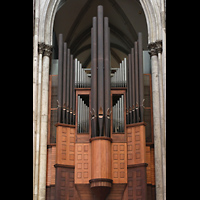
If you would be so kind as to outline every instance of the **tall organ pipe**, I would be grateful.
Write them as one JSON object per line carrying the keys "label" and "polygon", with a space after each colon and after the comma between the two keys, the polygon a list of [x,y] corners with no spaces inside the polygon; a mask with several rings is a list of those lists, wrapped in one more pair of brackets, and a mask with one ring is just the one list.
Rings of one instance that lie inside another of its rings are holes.
{"label": "tall organ pipe", "polygon": [[132,82],[131,86],[132,90],[132,103],[131,107],[132,111],[132,123],[135,123],[135,79],[134,75],[135,71],[134,56],[134,48],[131,48],[131,65],[132,79],[131,84]]}
{"label": "tall organ pipe", "polygon": [[126,77],[127,85],[126,83],[127,88],[126,97],[126,123],[129,124],[130,123],[129,120],[129,86],[130,88],[129,83],[129,71],[127,66],[126,64],[127,69],[126,67]]}
{"label": "tall organ pipe", "polygon": [[69,102],[70,104],[69,100],[70,102],[69,96],[70,98],[70,86],[69,88],[70,84],[70,49],[68,49],[67,54],[67,91],[66,106],[66,112],[67,110],[66,115],[66,123],[69,124],[69,107],[70,109],[69,105],[70,107]]}
{"label": "tall organ pipe", "polygon": [[63,123],[66,123],[66,116],[65,118],[66,114],[66,84],[67,68],[66,70],[67,65],[66,67],[67,61],[67,43],[64,43],[64,48],[63,63],[63,92],[62,90],[63,96],[63,106],[62,115],[62,119]]}
{"label": "tall organ pipe", "polygon": [[105,117],[105,136],[110,137],[110,111],[111,113],[110,104],[111,104],[110,101],[111,101],[110,96],[110,61],[110,45],[109,30],[110,32],[108,25],[108,18],[106,17],[104,17],[104,56],[105,80],[105,111],[104,109]]}
{"label": "tall organ pipe", "polygon": [[131,125],[132,121],[132,99],[133,95],[132,92],[131,88],[132,90],[131,84],[132,86],[132,79],[131,75],[132,76],[131,61],[131,54],[128,54],[128,65],[129,73],[128,71],[129,79],[128,77],[129,83],[129,88],[128,86],[129,92],[129,122]]}
{"label": "tall organ pipe", "polygon": [[103,54],[103,6],[98,6],[98,11],[97,15],[98,27],[97,31],[98,33],[98,113],[99,131],[99,136],[103,136],[103,132],[104,128],[103,124],[104,118],[104,73],[103,69],[104,65]]}
{"label": "tall organ pipe", "polygon": [[62,73],[63,57],[63,35],[61,34],[59,34],[59,42],[58,47],[59,45],[58,54],[58,94],[57,101],[58,105],[57,114],[57,122],[62,122],[62,106],[61,108],[62,104]]}
{"label": "tall organ pipe", "polygon": [[70,86],[69,84],[70,90],[70,105],[69,103],[70,107],[69,105],[70,111],[69,109],[70,113],[70,117],[69,124],[72,124],[72,120],[73,116],[72,111],[72,106],[73,102],[72,104],[73,96],[73,87],[72,89],[73,81],[73,55],[70,55],[70,78],[69,76],[70,80]]}
{"label": "tall organ pipe", "polygon": [[75,112],[76,114],[75,109],[75,70],[76,62],[77,61],[73,60],[73,79],[72,84],[73,82],[72,89],[72,93],[73,97],[72,102],[73,103],[72,107],[72,111],[73,117],[72,124],[75,125]]}
{"label": "tall organ pipe", "polygon": [[139,69],[139,92],[140,90],[139,95],[139,107],[140,119],[141,123],[143,120],[144,111],[143,106],[144,97],[144,93],[143,76],[143,58],[142,41],[142,34],[140,31],[138,34],[138,53]]}
{"label": "tall organ pipe", "polygon": [[137,41],[134,42],[135,50],[135,101],[136,99],[135,105],[136,119],[136,123],[139,122],[139,89],[138,74],[138,50]]}
{"label": "tall organ pipe", "polygon": [[92,131],[91,133],[91,137],[93,137],[97,136],[97,77],[98,79],[97,74],[97,18],[95,17],[93,17],[93,27],[91,30],[91,67],[91,100],[92,98],[91,105],[91,127]]}

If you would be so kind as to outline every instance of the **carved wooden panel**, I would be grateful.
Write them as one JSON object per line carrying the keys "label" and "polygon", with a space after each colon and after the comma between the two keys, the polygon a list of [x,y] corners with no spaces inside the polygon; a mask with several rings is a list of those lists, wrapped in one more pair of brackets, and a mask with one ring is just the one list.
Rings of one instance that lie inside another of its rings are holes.
{"label": "carved wooden panel", "polygon": [[148,165],[146,169],[147,177],[147,184],[155,185],[155,171],[154,156],[154,148],[150,148],[150,146],[146,146],[146,162]]}
{"label": "carved wooden panel", "polygon": [[146,169],[147,179],[147,184],[151,184],[151,167],[150,152],[150,146],[146,146],[146,162],[148,165]]}
{"label": "carved wooden panel", "polygon": [[56,164],[56,146],[52,146],[48,148],[47,151],[47,169],[46,184],[47,186],[54,185],[55,185],[55,169],[54,165]]}
{"label": "carved wooden panel", "polygon": [[56,200],[70,200],[79,199],[77,192],[75,188],[74,181],[74,170],[73,168],[57,167],[56,168]]}
{"label": "carved wooden panel", "polygon": [[56,162],[57,164],[70,165],[74,165],[75,161],[75,128],[73,127],[68,127],[67,125],[65,126],[57,126],[57,133],[56,144],[57,148],[56,155]]}
{"label": "carved wooden panel", "polygon": [[151,167],[151,184],[154,185],[155,185],[155,167],[154,152],[154,148],[151,148],[150,151],[150,157],[151,165],[150,163]]}
{"label": "carved wooden panel", "polygon": [[85,183],[88,184],[90,179],[91,179],[91,144],[89,143],[76,143],[75,146],[75,184],[81,184]]}
{"label": "carved wooden panel", "polygon": [[125,143],[112,143],[112,175],[113,183],[127,183],[127,144]]}
{"label": "carved wooden panel", "polygon": [[76,184],[76,188],[81,200],[94,200],[94,196],[91,189],[90,188],[90,184]]}
{"label": "carved wooden panel", "polygon": [[138,164],[141,163],[145,163],[146,161],[146,149],[145,132],[145,126],[143,125],[135,125],[127,127],[127,142],[128,160],[128,165]]}
{"label": "carved wooden panel", "polygon": [[145,165],[137,167],[129,168],[128,169],[128,183],[127,187],[128,193],[128,199],[126,200],[134,200],[132,199],[141,200],[146,200],[147,191],[146,178],[146,169]]}
{"label": "carved wooden panel", "polygon": [[96,137],[92,139],[91,144],[91,162],[92,160],[91,167],[91,178],[94,179],[104,178],[107,179],[112,179],[111,166],[112,158],[111,151],[111,145],[110,138],[106,137]]}
{"label": "carved wooden panel", "polygon": [[[126,186],[126,183],[123,184],[121,183],[117,184],[112,184],[112,186],[111,190],[106,199],[107,200],[122,200],[124,195],[124,191]],[[127,200],[126,198],[125,200]]]}

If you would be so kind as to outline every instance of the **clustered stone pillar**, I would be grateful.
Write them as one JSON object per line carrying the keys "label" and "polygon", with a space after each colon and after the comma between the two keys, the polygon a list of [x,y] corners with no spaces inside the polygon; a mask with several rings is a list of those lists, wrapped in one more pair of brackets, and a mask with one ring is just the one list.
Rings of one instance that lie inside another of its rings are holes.
{"label": "clustered stone pillar", "polygon": [[34,200],[45,200],[46,190],[46,171],[47,149],[47,137],[48,109],[48,95],[49,73],[49,66],[50,56],[52,52],[52,46],[43,43],[39,43],[38,46],[38,63],[37,68],[38,66],[37,75],[37,109],[36,111],[37,119],[35,136],[34,153],[35,155],[33,163],[34,163],[34,175],[33,194]]}
{"label": "clustered stone pillar", "polygon": [[166,179],[165,178],[166,153],[165,144],[165,129],[164,120],[165,116],[164,109],[164,102],[163,85],[162,58],[162,41],[159,41],[161,40],[148,44],[149,53],[151,57],[152,84],[153,106],[153,111],[154,133],[154,141],[155,163],[155,168],[156,190],[156,199],[163,200],[164,200],[164,187]]}

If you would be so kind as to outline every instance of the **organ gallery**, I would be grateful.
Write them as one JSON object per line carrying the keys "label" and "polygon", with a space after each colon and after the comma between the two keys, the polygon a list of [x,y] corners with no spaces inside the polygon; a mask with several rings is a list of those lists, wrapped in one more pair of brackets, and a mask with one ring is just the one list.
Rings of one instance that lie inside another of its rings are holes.
{"label": "organ gallery", "polygon": [[[41,199],[54,200],[158,200],[159,189],[155,189],[159,181],[158,174],[164,169],[155,170],[155,155],[161,157],[155,147],[154,137],[156,133],[154,122],[157,128],[157,118],[153,109],[156,99],[154,94],[159,85],[155,86],[154,80],[156,74],[152,66],[162,50],[162,42],[158,40],[148,43],[148,30],[146,26],[139,31],[133,31],[129,21],[122,9],[123,4],[118,1],[95,1],[85,0],[82,7],[79,11],[76,18],[72,16],[65,18],[60,16],[69,16],[62,6],[76,4],[74,0],[60,1],[52,29],[51,41],[52,45],[46,46],[44,42],[38,42],[38,80],[42,80],[38,86],[38,94],[41,94],[41,101],[37,101],[37,111],[41,107],[43,113],[45,103],[47,104],[46,113],[46,129],[43,129],[44,115],[40,117],[41,122],[36,124],[36,132],[41,130],[40,135],[36,135],[35,146],[39,145],[39,151],[35,150],[34,181],[34,199]],[[108,11],[110,7],[124,19],[122,27],[117,27],[117,15]],[[48,77],[44,75],[46,63],[49,57]],[[81,17],[87,16],[88,25],[81,24]],[[124,10],[127,10],[127,16],[132,14],[128,12],[128,3],[124,0]],[[39,154],[45,146],[45,152],[46,160]],[[46,163],[44,173],[41,169],[42,162]],[[79,27],[84,27],[82,32],[78,33]],[[42,99],[46,94],[47,100],[43,103]],[[131,35],[122,34],[125,26],[124,34],[130,31]],[[46,143],[41,143],[42,138],[46,138]],[[145,24],[141,20],[141,28]],[[134,35],[134,39],[130,39],[132,34]],[[141,15],[141,10],[136,14]],[[46,135],[41,133],[46,130]],[[44,78],[49,79],[45,83]],[[47,88],[43,89],[46,83]],[[70,13],[75,13],[76,9]]]}

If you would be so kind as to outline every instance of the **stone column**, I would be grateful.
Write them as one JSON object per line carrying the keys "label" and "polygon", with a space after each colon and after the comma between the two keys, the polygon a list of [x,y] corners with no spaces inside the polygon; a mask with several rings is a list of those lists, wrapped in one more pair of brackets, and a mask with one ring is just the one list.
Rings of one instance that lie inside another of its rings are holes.
{"label": "stone column", "polygon": [[158,52],[156,43],[150,43],[148,46],[149,52],[151,57],[152,85],[153,105],[153,112],[154,132],[154,145],[155,161],[155,165],[156,193],[156,199],[159,200],[163,200],[163,184],[162,155],[161,150],[162,152],[161,139],[161,129],[160,110],[160,102],[159,83],[159,75],[160,77],[159,71]]}
{"label": "stone column", "polygon": [[162,42],[163,41],[159,40],[155,42],[156,44],[156,48],[158,53],[159,71],[159,80],[160,98],[160,110],[161,134],[161,146],[162,154],[163,178],[163,184],[164,200],[166,197],[165,198],[166,190],[166,137],[165,132],[166,134],[165,128],[166,130],[165,121],[165,100],[165,94],[164,96],[165,91],[164,89],[165,83],[164,85],[165,80],[163,80],[163,73],[162,50]]}
{"label": "stone column", "polygon": [[38,181],[39,163],[39,154],[40,136],[40,128],[41,122],[40,124],[41,115],[40,117],[41,111],[41,85],[42,67],[42,57],[44,49],[44,43],[39,43],[38,46],[38,56],[39,58],[37,78],[37,99],[36,97],[37,108],[36,112],[37,118],[36,131],[35,135],[34,154],[35,154],[34,161],[34,169],[35,167],[34,173],[33,192],[34,200],[37,200],[38,190]]}
{"label": "stone column", "polygon": [[40,136],[39,155],[39,179],[38,196],[38,200],[45,200],[46,190],[46,171],[47,151],[47,135],[48,109],[48,95],[49,75],[49,66],[50,56],[52,52],[52,46],[44,44],[44,54],[42,62],[42,74],[41,85],[42,83],[41,92],[41,106],[40,121],[41,125],[40,130]]}
{"label": "stone column", "polygon": [[38,64],[38,51],[37,46],[38,42],[39,30],[39,1],[35,1],[33,6],[35,7],[33,8],[35,11],[33,17],[34,21],[33,26],[34,26],[33,33],[33,183],[34,183],[35,165],[35,137],[37,120],[37,116],[36,112],[37,108],[37,98],[36,100],[37,94],[37,82]]}

